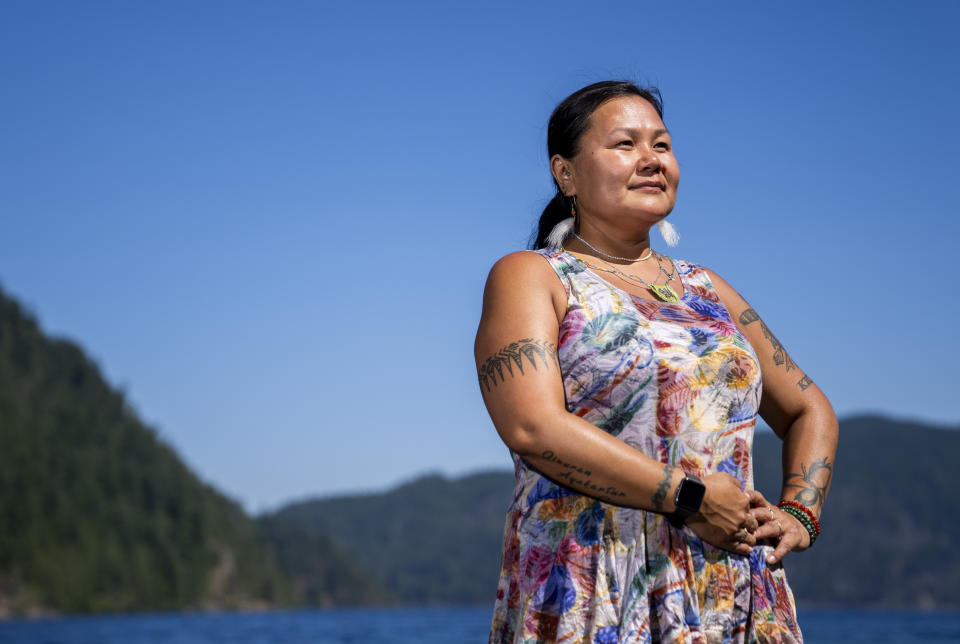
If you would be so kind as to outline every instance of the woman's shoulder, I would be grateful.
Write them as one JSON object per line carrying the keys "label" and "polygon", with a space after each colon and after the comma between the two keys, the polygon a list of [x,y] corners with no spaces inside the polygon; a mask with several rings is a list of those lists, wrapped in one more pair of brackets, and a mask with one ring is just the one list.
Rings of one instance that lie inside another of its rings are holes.
{"label": "woman's shoulder", "polygon": [[527,250],[512,252],[498,259],[492,266],[487,281],[487,291],[508,292],[530,296],[537,292],[549,292],[557,305],[566,299],[566,286],[559,278],[563,268],[557,264],[558,252],[554,249]]}
{"label": "woman's shoulder", "polygon": [[495,261],[491,269],[491,274],[496,274],[505,273],[511,275],[541,272],[545,270],[549,271],[550,267],[544,255],[541,251],[522,250],[509,253],[501,257]]}
{"label": "woman's shoulder", "polygon": [[564,264],[563,251],[559,249],[548,248],[533,250],[524,250],[512,252],[502,257],[495,262],[490,273],[491,277],[512,279],[551,278],[555,281],[558,267]]}

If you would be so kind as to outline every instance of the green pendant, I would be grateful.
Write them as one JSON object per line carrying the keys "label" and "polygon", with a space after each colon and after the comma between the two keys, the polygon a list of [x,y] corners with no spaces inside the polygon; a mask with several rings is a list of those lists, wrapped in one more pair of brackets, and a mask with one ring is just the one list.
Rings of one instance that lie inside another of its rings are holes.
{"label": "green pendant", "polygon": [[650,284],[649,288],[660,300],[673,303],[681,301],[680,299],[674,290],[668,285],[662,285]]}

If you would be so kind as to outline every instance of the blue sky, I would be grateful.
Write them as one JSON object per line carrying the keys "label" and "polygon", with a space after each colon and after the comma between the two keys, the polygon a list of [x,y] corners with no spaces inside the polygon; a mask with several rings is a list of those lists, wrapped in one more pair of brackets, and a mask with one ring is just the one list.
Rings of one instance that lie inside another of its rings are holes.
{"label": "blue sky", "polygon": [[956,391],[958,301],[952,290],[958,228],[960,127],[955,3],[641,3],[5,2],[0,9],[0,111],[0,285],[36,315],[46,331],[80,342],[137,409],[203,478],[256,511],[310,495],[379,489],[428,470],[454,474],[510,464],[479,397],[471,351],[486,271],[500,255],[521,248],[550,192],[545,149],[546,120],[555,104],[586,83],[621,77],[660,86],[681,169],[679,200],[671,219],[683,237],[674,255],[710,266],[739,289],[844,416],[866,411],[953,425],[960,423]]}

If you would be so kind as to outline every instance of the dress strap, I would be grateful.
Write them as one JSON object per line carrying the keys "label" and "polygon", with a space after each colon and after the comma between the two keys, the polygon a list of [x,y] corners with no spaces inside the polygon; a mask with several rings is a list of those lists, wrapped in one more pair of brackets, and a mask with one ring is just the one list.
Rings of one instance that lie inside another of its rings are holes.
{"label": "dress strap", "polygon": [[582,272],[583,268],[580,263],[572,259],[572,256],[562,250],[564,249],[547,247],[535,250],[534,252],[544,257],[555,271],[562,284],[567,295],[569,296],[572,290],[571,279],[571,275]]}
{"label": "dress strap", "polygon": [[705,267],[701,265],[682,260],[674,260],[679,275],[687,291],[699,296],[716,302],[720,301],[719,295],[714,286]]}

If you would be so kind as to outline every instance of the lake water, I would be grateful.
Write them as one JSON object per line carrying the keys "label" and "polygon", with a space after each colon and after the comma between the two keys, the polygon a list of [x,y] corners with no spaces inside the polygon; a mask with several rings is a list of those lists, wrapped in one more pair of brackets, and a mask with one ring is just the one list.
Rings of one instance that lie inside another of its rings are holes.
{"label": "lake water", "polygon": [[[475,608],[383,609],[350,609],[279,612],[256,614],[177,614],[62,618],[0,622],[0,644],[324,644],[467,644],[486,642],[491,613],[491,607]],[[807,644],[835,644],[852,642],[893,643],[898,644],[960,642],[960,613],[929,613],[846,611],[801,611],[799,619]]]}

